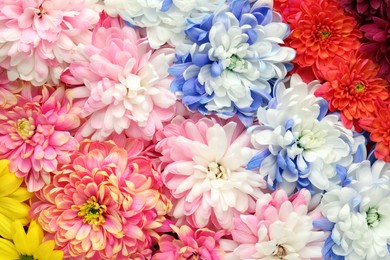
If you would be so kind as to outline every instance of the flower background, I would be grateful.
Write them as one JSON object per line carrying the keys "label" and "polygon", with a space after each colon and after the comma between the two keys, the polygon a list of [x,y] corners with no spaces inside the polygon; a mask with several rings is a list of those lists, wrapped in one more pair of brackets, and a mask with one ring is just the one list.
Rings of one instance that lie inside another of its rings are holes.
{"label": "flower background", "polygon": [[147,0],[0,0],[0,260],[107,259],[200,259],[204,260],[273,259],[390,259],[390,0]]}

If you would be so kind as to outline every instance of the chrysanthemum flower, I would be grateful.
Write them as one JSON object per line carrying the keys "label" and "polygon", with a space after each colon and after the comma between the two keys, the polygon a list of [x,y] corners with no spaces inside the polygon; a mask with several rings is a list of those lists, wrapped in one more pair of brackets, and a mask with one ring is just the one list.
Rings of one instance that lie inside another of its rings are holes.
{"label": "chrysanthemum flower", "polygon": [[91,37],[91,30],[98,20],[98,12],[93,9],[97,0],[32,0],[28,1],[20,0],[0,0],[0,66],[7,70],[8,78],[13,81],[18,78],[24,80],[29,81],[34,85],[38,86],[48,82],[54,84],[58,84],[61,72],[71,60],[71,53],[78,43],[85,43],[90,41]]}
{"label": "chrysanthemum flower", "polygon": [[358,123],[358,119],[369,117],[375,112],[375,102],[377,98],[384,100],[388,98],[388,88],[389,84],[383,79],[377,77],[379,69],[370,59],[366,59],[356,52],[352,52],[347,60],[337,57],[321,68],[322,73],[326,81],[315,93],[317,96],[321,96],[329,102],[329,108],[332,112],[337,110],[341,112],[341,120],[348,129],[355,125],[355,129],[361,130]]}
{"label": "chrysanthemum flower", "polygon": [[[23,181],[23,179],[15,176],[15,174],[10,172],[8,168],[9,162],[8,160],[0,160],[0,224],[0,237],[8,239],[12,239],[11,225],[13,220],[18,220],[22,222],[20,223],[27,224],[28,222],[28,213],[30,208],[24,201],[28,200],[32,196],[24,187],[20,187]],[[2,255],[0,252],[0,256]]]}
{"label": "chrysanthemum flower", "polygon": [[356,27],[356,21],[351,17],[345,15],[341,7],[331,1],[320,0],[319,2],[306,3],[304,0],[301,4],[301,9],[302,13],[296,26],[289,38],[290,40],[289,45],[297,51],[297,56],[294,61],[301,67],[314,66],[312,70],[317,70],[316,65],[337,56],[342,57],[346,59],[350,51],[358,49],[360,45],[359,40],[361,33]]}
{"label": "chrysanthemum flower", "polygon": [[237,248],[231,248],[233,252],[226,257],[227,260],[250,259],[308,259],[321,259],[321,249],[325,240],[325,233],[321,231],[316,231],[313,227],[313,221],[315,217],[308,213],[308,206],[310,199],[310,193],[306,190],[302,190],[290,197],[290,199],[283,190],[278,190],[272,194],[264,194],[257,202],[255,215],[250,215],[242,214],[234,220],[234,225],[232,231],[233,240],[237,243]]}
{"label": "chrysanthemum flower", "polygon": [[152,48],[158,49],[162,45],[167,42],[174,46],[181,47],[185,38],[184,34],[184,30],[187,24],[187,19],[195,19],[207,13],[211,13],[218,8],[218,6],[224,2],[224,0],[161,0],[157,1],[129,0],[104,0],[106,9],[110,15],[118,14],[125,20],[131,24],[142,28],[146,28],[147,37]]}
{"label": "chrysanthemum flower", "polygon": [[249,1],[232,0],[227,8],[222,8],[214,14],[204,16],[201,22],[193,22],[186,28],[186,34],[193,44],[188,54],[178,57],[176,64],[169,69],[170,73],[175,76],[171,88],[191,111],[198,111],[203,114],[216,114],[222,118],[230,118],[237,114],[242,122],[247,126],[252,124],[257,108],[267,103],[271,89],[271,85],[268,81],[275,78],[280,80],[286,76],[288,64],[295,56],[295,51],[291,48],[280,46],[289,33],[289,28],[287,24],[283,23],[279,14],[273,12],[269,6],[251,6]]}
{"label": "chrysanthemum flower", "polygon": [[50,240],[43,242],[44,234],[42,228],[34,221],[31,222],[26,233],[22,223],[19,221],[14,221],[12,225],[12,237],[11,241],[0,237],[0,260],[20,259],[21,260],[63,260],[63,252],[59,250],[54,250],[55,244],[53,240]]}
{"label": "chrysanthemum flower", "polygon": [[72,155],[72,163],[64,165],[56,174],[52,182],[36,194],[38,201],[32,204],[31,213],[48,233],[47,239],[54,239],[57,246],[63,250],[66,257],[76,258],[115,259],[149,259],[152,253],[150,249],[153,243],[160,236],[155,232],[164,224],[165,216],[171,207],[170,201],[161,193],[161,182],[159,173],[154,170],[151,162],[148,158],[139,156],[142,148],[141,141],[130,140],[128,145],[121,148],[111,141],[101,142],[84,141],[81,145],[80,150]]}
{"label": "chrysanthemum flower", "polygon": [[370,133],[370,140],[376,142],[375,151],[374,153],[377,159],[381,159],[387,162],[390,162],[390,131],[389,133],[390,125],[390,102],[385,102],[378,100],[376,103],[375,112],[374,110],[373,116],[359,120],[359,124],[362,128]]}
{"label": "chrysanthemum flower", "polygon": [[340,181],[336,165],[347,166],[353,161],[355,152],[365,148],[363,135],[354,139],[352,131],[345,128],[340,121],[338,115],[327,115],[327,103],[324,99],[315,97],[314,92],[320,85],[317,80],[306,85],[295,73],[289,83],[290,87],[286,89],[284,84],[280,83],[275,87],[276,97],[267,108],[259,108],[258,113],[259,125],[250,128],[252,143],[258,151],[248,164],[247,169],[259,169],[259,174],[265,178],[270,189],[283,188],[290,194],[297,188],[306,188],[313,192],[330,189]]}
{"label": "chrysanthemum flower", "polygon": [[165,260],[169,259],[182,260],[192,259],[213,260],[223,260],[224,252],[220,247],[218,240],[224,235],[224,231],[215,232],[205,228],[201,229],[196,229],[194,230],[185,225],[181,226],[180,228],[173,225],[170,225],[172,229],[177,235],[179,239],[175,239],[172,235],[163,234],[159,242],[159,251],[153,255],[152,260]]}
{"label": "chrysanthemum flower", "polygon": [[389,83],[390,81],[390,10],[382,17],[373,17],[373,23],[363,25],[360,29],[364,32],[364,35],[368,42],[362,44],[360,51],[365,54],[378,64],[380,65],[379,76],[386,78]]}
{"label": "chrysanthemum flower", "polygon": [[390,0],[341,0],[341,4],[347,12],[352,13],[359,22],[364,24],[368,21],[372,20],[373,16],[384,16],[390,9]]}
{"label": "chrysanthemum flower", "polygon": [[70,160],[69,154],[77,149],[78,143],[69,132],[79,126],[79,119],[77,115],[78,111],[72,109],[72,103],[69,93],[65,91],[64,87],[58,87],[54,92],[53,88],[44,86],[37,91],[37,88],[33,88],[33,92],[29,91],[30,86],[26,86],[23,93],[16,96],[17,100],[17,104],[7,109],[0,108],[0,123],[2,126],[0,129],[0,158],[10,159],[10,170],[15,173],[17,177],[25,177],[25,182],[29,191],[37,191],[50,182],[50,174],[55,171],[59,163],[68,163]]}
{"label": "chrysanthemum flower", "polygon": [[113,133],[120,134],[124,132],[127,136],[148,139],[152,139],[155,131],[162,128],[163,122],[170,120],[174,113],[175,96],[169,89],[171,78],[167,71],[174,58],[173,49],[167,48],[162,48],[156,51],[152,50],[147,39],[141,37],[136,29],[125,25],[120,18],[111,18],[102,12],[100,22],[94,31],[92,45],[78,45],[75,61],[71,63],[69,69],[61,76],[61,80],[69,84],[79,86],[73,89],[74,96],[83,110],[81,115],[87,118],[86,123],[80,129],[82,137],[90,137],[94,140],[104,140]]}
{"label": "chrysanthemum flower", "polygon": [[381,161],[376,161],[371,167],[369,161],[365,161],[360,164],[353,165],[348,169],[348,174],[354,178],[350,185],[341,189],[336,189],[324,194],[321,204],[322,210],[331,225],[329,225],[331,233],[324,247],[326,255],[334,255],[344,257],[348,260],[359,259],[389,259],[390,255],[388,247],[390,224],[390,169],[388,164]]}
{"label": "chrysanthemum flower", "polygon": [[221,228],[228,229],[232,227],[233,217],[238,214],[254,210],[255,199],[262,195],[260,188],[265,186],[262,177],[253,171],[245,170],[246,165],[253,155],[253,151],[250,147],[250,139],[243,126],[234,122],[230,122],[225,125],[221,125],[210,119],[203,118],[198,120],[175,118],[173,122],[164,128],[165,137],[156,145],[156,150],[162,153],[161,159],[166,166],[163,172],[163,181],[171,196],[174,207],[172,214],[174,218],[178,220],[179,225],[185,223],[198,228],[208,227],[213,230]]}

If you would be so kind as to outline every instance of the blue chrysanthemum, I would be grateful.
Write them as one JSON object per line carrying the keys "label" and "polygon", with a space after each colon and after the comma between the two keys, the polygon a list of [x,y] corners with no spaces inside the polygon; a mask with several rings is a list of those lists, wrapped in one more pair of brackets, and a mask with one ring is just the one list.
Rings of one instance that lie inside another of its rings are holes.
{"label": "blue chrysanthemum", "polygon": [[237,114],[244,124],[250,126],[258,108],[267,104],[270,98],[271,86],[269,82],[272,79],[281,79],[285,77],[291,60],[295,57],[295,51],[290,48],[280,46],[289,33],[289,26],[281,22],[281,17],[267,6],[251,7],[249,1],[233,0],[226,6],[214,14],[203,17],[202,22],[191,22],[185,31],[188,38],[193,44],[189,52],[183,56],[178,56],[176,64],[168,70],[175,78],[170,89],[181,97],[184,104],[192,111],[198,111],[204,114],[216,114],[223,118],[228,118]]}

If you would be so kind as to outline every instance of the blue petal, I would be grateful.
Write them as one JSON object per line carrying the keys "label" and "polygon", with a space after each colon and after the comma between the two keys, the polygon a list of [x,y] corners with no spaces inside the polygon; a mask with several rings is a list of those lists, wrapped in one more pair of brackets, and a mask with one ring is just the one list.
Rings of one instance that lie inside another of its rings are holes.
{"label": "blue petal", "polygon": [[173,1],[171,0],[163,0],[162,6],[161,9],[162,12],[165,12],[169,10],[173,3]]}
{"label": "blue petal", "polygon": [[247,128],[253,124],[254,118],[253,116],[247,116],[241,113],[237,113],[237,115],[240,120],[244,125]]}
{"label": "blue petal", "polygon": [[179,78],[175,78],[172,82],[170,86],[170,91],[174,93],[178,92],[182,92],[183,88],[183,83],[184,85],[185,81],[183,77],[177,77]]}
{"label": "blue petal", "polygon": [[335,224],[336,223],[330,222],[327,218],[323,217],[320,217],[322,218],[315,219],[313,222],[313,224],[314,228],[321,229],[319,230],[326,231],[331,231],[333,228]]}
{"label": "blue petal", "polygon": [[256,32],[257,31],[255,31],[251,29],[250,29],[246,31],[246,35],[247,34],[249,38],[247,42],[248,42],[249,46],[250,45],[254,44],[257,40],[258,36]]}
{"label": "blue petal", "polygon": [[182,100],[182,102],[186,105],[190,105],[194,104],[199,103],[199,101],[201,97],[199,96],[191,96],[187,95],[189,96],[184,96]]}
{"label": "blue petal", "polygon": [[287,164],[285,159],[284,159],[282,154],[280,153],[278,153],[277,158],[277,163],[279,167],[280,168],[284,170],[285,169],[286,169]]}
{"label": "blue petal", "polygon": [[253,157],[252,158],[248,163],[245,169],[252,170],[259,168],[264,159],[270,155],[270,151],[267,149],[264,150],[258,153]]}
{"label": "blue petal", "polygon": [[240,23],[240,27],[242,27],[244,25],[250,25],[251,28],[255,28],[258,25],[257,20],[252,14],[244,14],[241,16]]}
{"label": "blue petal", "polygon": [[320,113],[318,117],[317,118],[319,121],[322,120],[327,113],[328,111],[328,102],[326,100],[322,99],[319,103],[320,107]]}
{"label": "blue petal", "polygon": [[354,157],[353,163],[359,163],[366,159],[365,156],[366,146],[363,144],[359,144],[359,145],[355,154]]}
{"label": "blue petal", "polygon": [[204,67],[203,66],[210,63],[210,61],[207,53],[202,53],[196,52],[198,53],[193,54],[193,62],[196,66],[200,67]]}
{"label": "blue petal", "polygon": [[285,124],[285,129],[288,130],[292,128],[294,126],[295,122],[293,119],[289,119]]}
{"label": "blue petal", "polygon": [[211,66],[211,76],[214,77],[218,77],[222,74],[223,70],[222,64],[221,64],[218,62],[213,62]]}
{"label": "blue petal", "polygon": [[185,63],[181,64],[176,64],[168,68],[168,73],[173,76],[176,77],[182,76],[184,72],[191,64],[189,63]]}
{"label": "blue petal", "polygon": [[341,184],[343,187],[347,185],[348,184],[347,177],[348,173],[347,175],[347,169],[344,167],[340,165],[336,165],[336,172],[341,182]]}

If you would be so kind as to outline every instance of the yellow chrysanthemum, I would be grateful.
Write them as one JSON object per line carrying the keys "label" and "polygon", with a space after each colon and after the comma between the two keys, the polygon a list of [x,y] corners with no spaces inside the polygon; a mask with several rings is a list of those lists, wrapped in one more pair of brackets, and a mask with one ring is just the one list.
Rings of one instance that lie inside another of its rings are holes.
{"label": "yellow chrysanthemum", "polygon": [[27,224],[29,221],[28,213],[30,208],[27,204],[23,202],[29,199],[32,194],[28,192],[26,188],[20,186],[24,179],[16,177],[13,173],[10,172],[8,167],[9,161],[7,160],[0,160],[0,224],[0,236],[11,240],[12,233],[11,232],[11,224],[13,220],[20,220],[22,224]]}
{"label": "yellow chrysanthemum", "polygon": [[27,233],[25,231],[21,221],[13,221],[11,228],[12,236],[12,241],[2,238],[0,240],[0,260],[59,260],[63,259],[63,252],[59,250],[54,250],[55,242],[52,240],[47,241],[42,243],[44,235],[42,229],[36,221],[32,221],[29,226]]}

